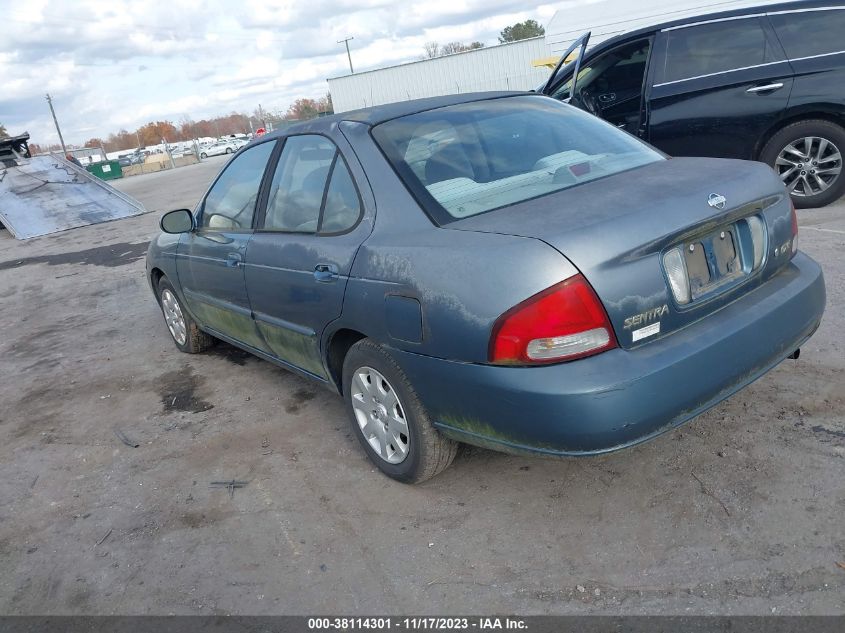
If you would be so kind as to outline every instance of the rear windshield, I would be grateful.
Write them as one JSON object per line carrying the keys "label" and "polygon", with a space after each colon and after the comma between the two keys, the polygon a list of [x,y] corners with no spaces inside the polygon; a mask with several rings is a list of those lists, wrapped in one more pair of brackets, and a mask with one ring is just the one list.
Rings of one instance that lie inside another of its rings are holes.
{"label": "rear windshield", "polygon": [[593,116],[549,98],[525,95],[456,105],[394,119],[373,128],[373,136],[399,175],[433,220],[442,224],[563,190],[576,185],[661,160],[662,156],[641,142]]}

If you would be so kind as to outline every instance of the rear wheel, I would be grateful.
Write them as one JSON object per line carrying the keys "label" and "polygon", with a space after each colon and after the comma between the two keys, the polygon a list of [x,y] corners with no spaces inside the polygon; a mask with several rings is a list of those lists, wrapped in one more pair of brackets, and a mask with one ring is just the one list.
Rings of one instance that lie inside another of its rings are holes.
{"label": "rear wheel", "polygon": [[200,157],[203,159],[205,159],[209,156],[204,152],[203,151],[200,155]]}
{"label": "rear wheel", "polygon": [[158,284],[159,301],[167,327],[176,346],[185,353],[201,353],[213,345],[214,341],[213,337],[200,330],[196,323],[182,306],[173,287],[166,278],[162,277]]}
{"label": "rear wheel", "polygon": [[225,152],[226,154],[230,154],[234,152],[233,151],[232,148],[227,148]]}
{"label": "rear wheel", "polygon": [[343,365],[343,393],[353,429],[371,461],[386,475],[406,483],[419,483],[431,478],[446,468],[454,459],[459,444],[442,435],[435,429],[409,381],[397,364],[380,346],[368,339],[363,339],[350,348]]}
{"label": "rear wheel", "polygon": [[845,129],[834,123],[824,120],[808,120],[791,124],[778,132],[768,141],[761,152],[760,159],[773,167],[784,183],[796,207],[804,208],[824,206],[836,200],[845,193],[845,177],[843,173],[843,152],[845,148]]}

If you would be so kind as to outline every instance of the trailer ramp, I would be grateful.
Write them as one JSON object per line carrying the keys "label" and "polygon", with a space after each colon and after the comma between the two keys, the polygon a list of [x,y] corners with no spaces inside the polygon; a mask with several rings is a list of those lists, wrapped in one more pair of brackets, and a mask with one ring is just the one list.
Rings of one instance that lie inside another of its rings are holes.
{"label": "trailer ramp", "polygon": [[0,166],[0,221],[15,238],[23,240],[73,228],[114,220],[141,214],[146,211],[142,204],[93,176],[85,170],[59,156],[37,156],[29,158],[18,151],[13,160],[7,159]]}

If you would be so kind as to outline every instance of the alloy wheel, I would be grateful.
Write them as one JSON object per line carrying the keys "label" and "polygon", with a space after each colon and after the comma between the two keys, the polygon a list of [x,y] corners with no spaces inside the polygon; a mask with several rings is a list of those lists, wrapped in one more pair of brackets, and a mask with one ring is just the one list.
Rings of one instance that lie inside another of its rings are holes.
{"label": "alloy wheel", "polygon": [[839,148],[830,140],[820,137],[804,137],[791,142],[782,149],[775,162],[775,168],[791,195],[803,197],[817,195],[830,188],[841,174],[842,168],[842,156]]}
{"label": "alloy wheel", "polygon": [[167,326],[173,338],[178,345],[185,345],[187,338],[187,329],[185,319],[180,306],[174,294],[168,289],[164,289],[161,295],[162,308]]}
{"label": "alloy wheel", "polygon": [[354,371],[351,389],[351,401],[355,417],[364,439],[382,460],[391,464],[399,464],[408,457],[410,445],[410,437],[408,424],[403,407],[396,392],[384,376],[376,370],[365,366]]}

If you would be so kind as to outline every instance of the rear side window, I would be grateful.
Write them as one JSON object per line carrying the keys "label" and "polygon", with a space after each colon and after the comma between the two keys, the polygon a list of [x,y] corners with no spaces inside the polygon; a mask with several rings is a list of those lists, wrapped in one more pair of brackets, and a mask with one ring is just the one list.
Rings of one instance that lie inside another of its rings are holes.
{"label": "rear side window", "polygon": [[328,234],[345,232],[356,224],[361,211],[358,195],[345,163],[334,144],[327,138],[316,135],[290,136],[286,141],[271,184],[263,228],[267,230],[304,233],[317,233]]}
{"label": "rear side window", "polygon": [[343,160],[338,156],[333,167],[326,195],[322,218],[318,228],[319,232],[324,234],[344,232],[356,224],[360,213],[360,204],[357,191],[354,185],[350,174]]}
{"label": "rear side window", "polygon": [[758,18],[748,18],[701,25],[666,31],[666,53],[661,77],[658,84],[703,76],[782,60],[781,56],[767,37]]}
{"label": "rear side window", "polygon": [[769,17],[782,44],[789,58],[794,59],[845,51],[845,10],[836,9],[771,15]]}

